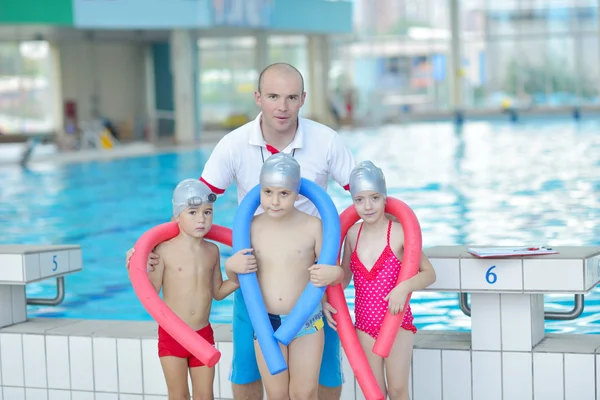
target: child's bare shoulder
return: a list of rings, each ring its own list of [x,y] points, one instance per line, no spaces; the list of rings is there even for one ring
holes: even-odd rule
[[[173,239],[159,243],[156,247],[155,246],[154,252],[158,254],[161,258],[168,255],[168,254],[176,244],[174,242],[173,244]]]
[[[312,227],[316,227],[321,228],[322,224],[322,222],[320,218],[303,213],[302,218],[304,222],[308,225]]]
[[[350,238],[355,239],[357,235],[361,224],[357,222],[358,223],[356,223],[350,227],[347,234]]]
[[[218,255],[219,253],[219,249],[217,245],[215,243],[204,240],[204,245],[207,247],[205,247],[210,254],[213,255]]]
[[[404,233],[402,225],[398,222],[393,221],[390,236],[390,241],[393,243],[397,244],[402,245],[404,241]]]
[[[264,221],[266,217],[265,218],[266,213],[262,213],[258,215],[255,215],[252,219],[251,223],[251,227],[253,227],[257,225],[257,224],[259,225]]]

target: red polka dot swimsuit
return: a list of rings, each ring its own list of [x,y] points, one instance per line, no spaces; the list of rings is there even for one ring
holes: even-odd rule
[[[387,245],[369,272],[360,260],[357,253],[358,244],[362,227],[361,223],[357,237],[355,248],[351,255],[350,268],[354,275],[355,297],[355,325],[357,329],[366,333],[376,339],[378,335],[388,308],[388,301],[383,298],[396,286],[398,277],[402,264],[393,252],[390,246],[390,236],[392,221],[389,221],[387,236]],[[413,323],[414,317],[408,304],[401,327],[416,334],[417,330]]]

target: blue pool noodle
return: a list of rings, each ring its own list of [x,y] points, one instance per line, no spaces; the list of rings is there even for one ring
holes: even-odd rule
[[[339,215],[334,203],[325,190],[315,183],[302,177],[301,181],[300,194],[308,198],[316,207],[321,217],[323,230],[321,248],[318,260],[318,264],[336,265],[339,251],[341,231]],[[291,311],[291,312],[274,334],[275,339],[287,346],[294,338],[318,306],[327,287],[316,287],[310,281]]]
[[[238,275],[243,298],[255,333],[264,358],[271,375],[275,375],[286,370],[287,366],[280,347],[273,335],[274,332],[268,316],[256,274],[252,273]],[[232,228],[232,245],[234,253],[242,249],[251,248],[250,233],[250,226],[256,210],[260,204],[260,187],[258,184],[247,194],[237,208]]]

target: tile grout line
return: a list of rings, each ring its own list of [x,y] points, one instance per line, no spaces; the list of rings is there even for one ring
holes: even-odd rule
[[[44,348],[45,360],[46,382],[46,386],[49,392],[50,388],[49,386],[49,382],[48,369],[49,371],[48,364],[48,356],[47,352],[48,348],[47,340],[47,336],[45,332],[45,330],[43,335],[44,339]]]
[[[120,394],[121,393],[120,382],[120,373],[119,366],[118,347],[118,338],[114,338],[115,352],[115,358],[116,368],[115,368],[117,384],[117,390]]]
[[[26,383],[25,370],[25,363],[24,344],[24,339],[23,341],[24,335],[22,334],[20,334],[21,348],[21,353],[23,362],[22,363],[23,382],[24,394],[25,398],[27,397],[26,394],[26,389],[25,389],[27,385]]]
[[[593,356],[594,362],[594,383],[595,399],[598,399],[598,374],[597,355],[594,354]]]
[[[411,388],[410,399],[414,399],[414,351],[415,350],[411,351],[411,367],[410,372],[411,382]]]
[[[500,380],[501,386],[500,388],[501,400],[504,400],[504,360],[502,352],[500,354]],[[511,399],[507,399],[505,400],[509,400]]]
[[[143,349],[142,343],[142,340],[140,337],[139,342],[140,353],[141,373],[141,378],[142,387],[141,389],[142,395],[144,398],[146,393],[145,390],[144,371]]]
[[[444,394],[443,385],[444,387],[443,380],[444,375],[443,372],[443,353],[442,349],[439,350],[440,358],[440,370],[441,376],[440,385],[441,395],[440,400],[443,400],[444,398]]]
[[[471,388],[470,392],[471,396],[471,400],[474,400],[474,389],[473,370],[474,372],[473,363],[473,352],[470,348],[469,350],[470,366],[470,374]]]
[[[68,375],[69,379],[69,396],[71,399],[72,400],[72,393],[73,387],[72,389],[71,369],[71,350],[70,345],[71,335],[67,336],[67,349],[68,353],[69,373]]]
[[[95,393],[96,386],[95,388],[96,382],[95,368],[94,359],[95,361],[94,352],[94,340],[93,336],[90,337],[91,347],[91,359],[92,379],[92,387]]]
[[[563,353],[561,358],[562,360],[562,373],[563,377],[562,381],[563,385],[563,400],[566,400],[566,363],[565,354]]]

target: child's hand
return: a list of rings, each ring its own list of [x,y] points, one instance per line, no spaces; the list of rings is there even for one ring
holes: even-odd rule
[[[153,266],[158,265],[160,256],[157,253],[151,252],[148,257],[147,266],[147,272],[153,272],[155,268],[156,267]],[[126,267],[129,271],[130,265],[130,260],[135,250],[136,249],[132,248],[130,249],[129,249],[126,255]]]
[[[325,300],[322,304],[323,310],[323,314],[325,317],[329,326],[334,330],[337,331],[337,324],[334,319],[332,314],[336,314],[337,310],[326,301]]]
[[[395,315],[401,312],[404,308],[405,303],[408,295],[410,293],[406,290],[404,285],[401,283],[391,290],[385,298],[385,300],[390,301],[388,306],[391,313]]]
[[[343,269],[338,265],[333,266],[321,264],[315,264],[309,268],[310,276],[310,280],[314,286],[319,287],[327,286],[338,280],[343,273]]]
[[[244,249],[240,250],[230,257],[225,263],[226,271],[232,272],[236,274],[245,274],[255,272],[257,271],[257,262],[255,257],[252,253],[253,249]]]

